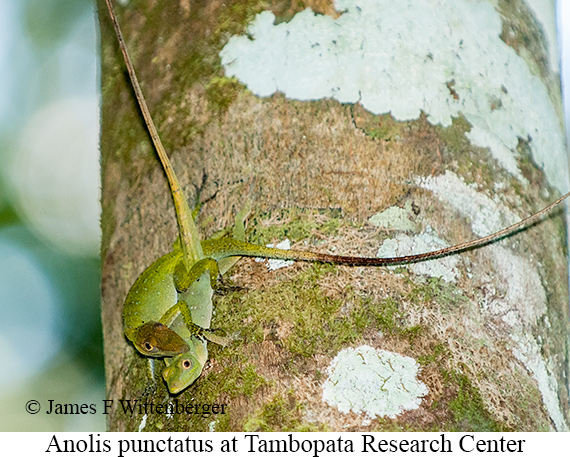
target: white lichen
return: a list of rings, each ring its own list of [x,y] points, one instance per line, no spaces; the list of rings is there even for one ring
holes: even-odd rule
[[[138,428],[138,432],[141,432],[144,428],[145,427],[147,422],[148,416],[147,414],[144,414],[143,418],[142,418]]]
[[[412,219],[411,205],[406,205],[406,208],[402,208],[395,206],[390,207],[383,211],[374,215],[369,218],[369,223],[380,228],[389,228],[401,231],[415,232],[417,229],[417,224],[414,223]]]
[[[494,300],[490,303],[488,311],[499,315],[498,309],[504,308],[503,320],[513,329],[522,332],[525,328],[530,328],[536,325],[540,318],[545,315],[547,308],[546,292],[542,284],[540,276],[535,266],[526,259],[499,245],[494,245],[489,247],[487,251],[490,256],[495,273],[494,282],[502,284],[504,295],[499,299]]]
[[[512,338],[518,344],[513,349],[513,353],[518,360],[530,371],[537,382],[543,399],[544,404],[557,431],[570,431],[560,408],[560,402],[558,396],[558,382],[542,356],[542,351],[540,346],[531,335],[519,333],[521,334],[513,334]]]
[[[416,184],[423,189],[429,190],[441,201],[450,205],[458,212],[469,220],[474,234],[481,237],[491,234],[522,219],[504,205],[479,192],[475,185],[467,185],[462,178],[447,170],[443,175],[416,178]]]
[[[396,257],[429,252],[442,249],[449,245],[434,233],[429,225],[424,232],[418,235],[410,236],[403,234],[399,234],[394,237],[383,242],[377,252],[377,257]],[[459,275],[458,271],[456,267],[459,260],[458,256],[449,256],[441,258],[405,265],[417,275],[440,278],[448,282],[455,282]]]
[[[269,10],[258,14],[248,29],[248,36],[233,36],[219,54],[227,75],[236,77],[258,96],[267,97],[279,91],[289,98],[301,100],[332,98],[344,103],[359,103],[375,115],[391,112],[396,120],[415,120],[423,110],[430,123],[450,126],[453,117],[462,115],[473,125],[468,137],[474,145],[488,148],[497,161],[514,176],[524,181],[517,164],[519,139],[528,140],[534,161],[543,167],[548,180],[561,191],[569,186],[562,124],[543,82],[531,72],[525,60],[501,39],[502,25],[500,16],[488,1],[451,0],[335,0],[335,8],[343,13],[337,18],[316,14],[309,9],[297,14],[288,22],[275,25],[275,16]]]
[[[493,316],[499,316],[504,323],[514,344],[512,351],[515,356],[528,370],[536,381],[546,408],[557,430],[568,430],[558,400],[558,385],[554,372],[555,368],[550,369],[546,358],[542,355],[541,346],[537,340],[532,337],[532,331],[547,312],[547,297],[537,267],[532,262],[515,254],[501,244],[494,244],[479,251],[489,257],[494,269],[483,279],[486,283],[482,289],[485,294],[482,311]],[[468,185],[451,171],[439,176],[417,179],[418,186],[433,192],[438,199],[453,207],[459,215],[470,222],[472,231],[478,236],[486,235],[518,221],[519,217],[500,203],[477,191],[474,186]]]
[[[255,262],[265,262],[267,266],[268,270],[273,271],[292,265],[294,261],[275,259],[255,258]],[[286,239],[275,245],[271,243],[266,246],[268,247],[289,250],[291,246],[291,243],[289,239]]]
[[[342,103],[358,103],[374,114],[390,113],[397,120],[417,119],[423,111],[430,123],[449,127],[454,117],[463,116],[473,126],[466,135],[473,145],[486,148],[502,167],[522,182],[526,182],[519,169],[517,147],[520,140],[527,141],[533,161],[542,168],[548,182],[564,193],[569,186],[568,168],[562,124],[545,84],[529,68],[528,63],[500,38],[502,31],[501,17],[489,1],[469,0],[335,0],[335,8],[343,14],[336,18],[316,14],[309,9],[297,14],[288,22],[275,25],[275,16],[268,11],[259,14],[248,28],[248,36],[233,36],[219,54],[227,75],[236,77],[256,95],[266,97],[280,91],[288,98],[301,100],[334,99]],[[545,296],[536,267],[501,248],[494,247],[483,251],[491,257],[493,268],[503,272],[492,280],[505,290],[504,309],[511,309],[502,317],[515,344],[513,352],[535,377],[551,418],[557,429],[567,429],[557,398],[558,385],[552,371],[540,350],[540,344],[527,333],[545,310]],[[467,185],[451,172],[441,176],[422,179],[417,185],[431,191],[469,221],[475,234],[482,237],[517,221],[519,217],[498,201]],[[379,251],[380,256],[406,255],[414,251],[413,244],[424,239],[399,236],[388,242]],[[548,49],[553,66],[554,36],[549,14],[533,0],[527,2],[546,32]],[[351,369],[344,370],[342,361],[335,365],[348,378],[347,395],[366,389],[352,372],[363,373],[362,367],[356,368],[356,355],[352,354]],[[364,410],[359,395],[333,401],[349,409]],[[330,384],[325,385],[330,395],[342,395],[342,390]],[[536,294],[528,310],[523,311],[526,294]],[[500,313],[501,303],[497,302],[487,311]],[[526,289],[522,282],[530,279],[532,284]],[[406,242],[411,250],[398,249]],[[409,267],[425,268],[428,262]],[[431,234],[432,241],[446,243]],[[424,250],[433,249],[428,239]],[[510,269],[505,267],[505,261],[513,262]],[[440,275],[431,271],[420,274]]]
[[[418,408],[424,396],[428,393],[428,387],[417,378],[419,367],[414,359],[399,354],[377,349],[365,345],[354,349],[350,348],[341,350],[328,367],[328,377],[323,386],[323,401],[345,413],[352,411],[357,414],[362,414],[370,418],[387,416],[393,418],[404,411]]]

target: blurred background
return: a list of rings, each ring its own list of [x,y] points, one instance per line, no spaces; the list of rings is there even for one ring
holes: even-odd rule
[[[105,417],[101,413],[101,401],[105,398],[100,311],[99,213],[100,179],[98,143],[99,131],[99,113],[98,24],[93,0],[0,0],[0,184],[0,348],[0,431],[99,431],[105,429]],[[570,0],[560,0],[558,6],[560,49],[566,56],[566,87],[570,88]],[[43,413],[50,399],[63,403],[96,404],[99,413],[82,415],[50,415]],[[38,400],[43,408],[39,414],[31,415],[24,410],[27,400]],[[570,125],[570,89],[565,92],[566,124]]]
[[[64,403],[100,403],[105,397],[100,313],[99,206],[100,186],[98,140],[99,133],[98,92],[99,85],[97,24],[94,0],[0,0],[0,194],[0,367],[0,430],[68,431],[105,430],[105,418],[102,414],[66,415],[44,414],[49,398]],[[38,400],[43,408],[39,414],[29,415],[25,409],[26,401]]]

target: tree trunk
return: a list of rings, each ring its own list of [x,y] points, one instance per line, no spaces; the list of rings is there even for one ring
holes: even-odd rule
[[[193,199],[204,175],[198,226],[204,238],[232,225],[235,213],[251,199],[255,202],[248,223],[248,240],[261,245],[290,240],[295,248],[347,255],[389,256],[436,249],[488,234],[540,209],[566,189],[568,183],[556,63],[548,59],[553,36],[523,1],[499,2],[498,11],[488,2],[415,0],[408,2],[371,1],[337,2],[337,9],[327,1],[178,1],[135,1],[115,8],[151,112],[187,196]],[[168,186],[139,113],[104,4],[100,1],[102,47],[103,315],[108,398],[114,400],[108,417],[110,430],[249,430],[568,430],[569,330],[566,227],[561,209],[537,225],[492,245],[443,259],[390,269],[299,263],[274,270],[253,259],[242,259],[226,276],[222,289],[215,294],[213,327],[238,336],[228,348],[209,344],[210,359],[201,377],[178,396],[170,396],[160,376],[162,361],[155,363],[156,387],[149,377],[146,361],[123,336],[121,308],[129,287],[148,264],[170,250],[178,231]],[[156,404],[226,405],[223,414],[164,414],[123,411],[121,398]]]

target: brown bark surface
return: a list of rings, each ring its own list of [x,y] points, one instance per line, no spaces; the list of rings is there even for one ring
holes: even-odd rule
[[[512,353],[512,341],[501,317],[484,314],[481,303],[501,297],[500,282],[484,249],[461,254],[457,285],[435,279],[419,280],[406,267],[398,271],[302,264],[273,272],[251,259],[242,259],[228,274],[224,285],[215,297],[214,326],[240,336],[229,348],[210,346],[210,360],[200,380],[175,398],[183,404],[227,404],[225,415],[146,414],[144,430],[402,430],[547,430],[551,425],[535,377]],[[403,123],[330,100],[298,103],[279,95],[259,99],[235,80],[226,79],[217,54],[232,34],[242,33],[255,14],[269,7],[282,21],[308,6],[324,14],[336,14],[329,2],[258,2],[229,1],[181,2],[134,1],[116,10],[151,112],[187,196],[194,198],[205,174],[200,199],[206,200],[197,222],[204,237],[231,226],[236,213],[250,198],[255,202],[248,223],[248,240],[262,244],[290,239],[297,248],[351,255],[375,256],[379,245],[396,232],[371,226],[367,218],[391,206],[409,207],[419,228],[429,226],[450,245],[474,238],[469,224],[428,192],[413,185],[415,176],[435,176],[451,171],[488,190],[494,182],[508,183],[500,198],[523,218],[549,203],[540,191],[548,186],[538,168],[531,163],[525,169],[529,187],[513,186],[514,179],[497,166],[488,152],[471,146],[464,135],[468,123],[458,118],[448,130],[428,123],[425,118]],[[145,360],[124,337],[121,318],[122,302],[135,279],[152,261],[169,251],[177,235],[175,213],[165,177],[152,148],[132,92],[105,7],[99,2],[102,43],[102,93],[103,271],[102,298],[108,399],[114,400],[108,426],[112,430],[139,430],[144,414],[122,412],[120,398],[163,405],[174,402],[160,377],[162,362],[156,361],[156,386],[150,379]],[[430,390],[418,409],[390,418],[378,418],[365,422],[361,415],[341,412],[320,399],[327,368],[340,349],[364,344],[412,357],[421,364],[420,378]],[[560,213],[501,244],[539,267],[548,302],[549,328],[538,322],[532,331],[544,341],[546,357],[558,361],[559,399],[568,418],[567,378],[568,306],[565,229]]]

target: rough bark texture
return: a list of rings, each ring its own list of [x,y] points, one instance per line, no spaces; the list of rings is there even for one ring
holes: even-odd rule
[[[187,414],[125,414],[119,404],[121,398],[165,405],[173,401],[160,377],[154,390],[145,360],[123,336],[121,310],[127,291],[142,270],[171,247],[178,231],[168,186],[144,128],[104,5],[99,1],[102,54],[103,314],[108,399],[115,400],[108,422],[110,430],[217,430],[544,430],[563,427],[552,418],[553,400],[568,422],[568,296],[565,224],[560,210],[541,223],[495,245],[456,256],[455,281],[426,277],[405,267],[395,270],[302,264],[274,271],[251,259],[242,259],[228,274],[225,286],[215,297],[214,327],[241,334],[229,348],[210,346],[210,360],[200,380],[175,398],[183,404],[227,404],[226,414],[211,415]],[[232,224],[235,213],[252,197],[255,203],[248,224],[248,240],[261,244],[291,239],[295,248],[373,257],[384,240],[395,237],[398,231],[374,227],[367,219],[390,206],[405,207],[412,224],[407,233],[413,235],[430,229],[450,245],[474,238],[469,221],[429,191],[416,185],[415,177],[438,177],[451,172],[523,218],[546,205],[556,193],[521,146],[520,168],[529,184],[523,185],[501,168],[486,150],[472,146],[464,135],[470,124],[460,117],[448,129],[429,124],[424,116],[410,122],[396,122],[388,115],[374,116],[357,105],[344,105],[332,100],[300,102],[279,95],[257,98],[236,80],[225,78],[218,54],[231,35],[243,34],[256,13],[270,8],[282,22],[309,6],[316,12],[339,16],[328,1],[132,1],[125,7],[117,6],[117,13],[151,111],[188,198],[193,198],[205,172],[207,179],[201,193],[202,200],[214,195],[203,207],[197,223],[205,237]],[[421,367],[419,378],[429,388],[418,408],[389,418],[342,412],[322,400],[322,386],[328,374],[327,368],[341,349],[365,345],[414,358]],[[539,366],[548,367],[554,399],[548,400],[540,379]],[[545,294],[546,309],[533,309],[536,294]],[[536,272],[537,287],[527,286],[536,277],[520,279],[527,271]],[[519,354],[531,346],[539,347],[538,353]],[[535,51],[542,74],[549,74]]]

